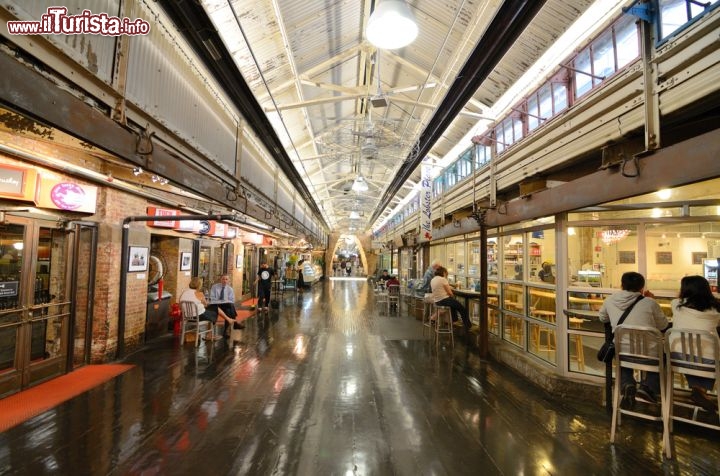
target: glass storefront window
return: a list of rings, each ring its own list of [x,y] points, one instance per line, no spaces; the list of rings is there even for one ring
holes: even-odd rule
[[[508,341],[513,343],[521,347],[523,346],[524,338],[524,318],[508,313],[504,313],[504,321],[503,338]]]
[[[554,284],[556,273],[555,248],[555,229],[544,229],[526,233],[526,241],[528,244],[528,277],[529,281],[542,282],[548,284]]]
[[[480,276],[480,260],[480,241],[472,241],[467,243],[467,249],[468,253],[467,260],[467,264],[468,288],[475,289],[476,284],[479,284]]]
[[[503,309],[511,311],[520,314],[525,314],[525,300],[524,285],[513,283],[502,283],[502,292],[503,300],[502,305]]]
[[[503,237],[503,279],[523,281],[524,277],[524,243],[522,234],[508,235]]]
[[[489,332],[495,335],[500,336],[500,318],[501,314],[499,310],[493,307],[489,307],[488,312],[488,321],[489,319],[488,326]]]
[[[528,287],[529,303],[529,311],[528,315],[532,318],[554,324],[556,323],[556,296],[554,290],[549,290],[544,288]]]
[[[466,275],[466,266],[465,262],[466,258],[465,253],[465,242],[460,242],[455,244],[455,271],[458,278],[457,279],[458,283],[462,283],[464,286],[464,278]]]
[[[568,227],[568,258],[567,269],[570,286],[614,287],[620,289],[620,276],[627,271],[638,271],[637,250],[638,246],[637,233],[637,225],[609,225],[607,226],[592,226]]]
[[[456,282],[456,272],[455,249],[456,243],[451,243],[446,245],[446,261],[442,264],[448,271],[448,280],[451,284]]]
[[[488,271],[487,269],[488,278],[498,278],[499,271],[498,262],[498,253],[497,242],[498,238],[487,238],[487,261]]]
[[[527,348],[529,352],[551,363],[555,363],[557,346],[556,343],[556,331],[554,327],[532,322],[528,323],[528,343]]]

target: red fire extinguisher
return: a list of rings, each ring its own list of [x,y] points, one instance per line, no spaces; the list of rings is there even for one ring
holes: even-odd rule
[[[179,303],[172,303],[169,315],[173,322],[173,336],[179,336],[181,332],[181,324],[182,312]]]
[[[156,299],[161,300],[163,297],[163,285],[164,283],[162,278],[158,280],[157,284],[158,294],[158,298]]]

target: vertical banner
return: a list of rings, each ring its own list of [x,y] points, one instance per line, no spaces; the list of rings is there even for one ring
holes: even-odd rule
[[[432,188],[431,165],[426,162],[430,159],[427,158],[423,160],[421,167],[421,179],[420,202],[419,213],[420,211],[420,234],[418,242],[426,242],[432,240],[432,221],[431,217],[432,207]]]

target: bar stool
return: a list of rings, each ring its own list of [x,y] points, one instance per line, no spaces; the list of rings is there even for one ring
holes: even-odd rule
[[[579,334],[570,334],[570,336],[573,340],[575,345],[575,354],[570,354],[569,358],[571,362],[576,361],[578,365],[578,371],[585,371],[584,358],[584,351],[583,336]],[[571,328],[575,328],[579,329],[586,320],[581,318],[569,317],[568,320]]]
[[[435,330],[436,350],[439,346],[440,334],[450,334],[451,345],[454,347],[454,338],[452,316],[451,308],[447,306],[443,306],[434,304],[436,319]]]
[[[434,315],[433,311],[434,305],[432,298],[430,294],[423,298],[422,304],[423,306],[422,316],[423,334],[424,337],[426,329],[429,329],[432,334],[434,329],[432,317]]]
[[[533,326],[533,342],[537,350],[551,351],[556,349],[556,341],[555,330],[551,327],[538,324]],[[537,317],[549,323],[555,323],[555,312],[541,310],[531,309],[530,316]],[[543,334],[545,334],[545,341],[546,343],[543,350],[541,343]]]

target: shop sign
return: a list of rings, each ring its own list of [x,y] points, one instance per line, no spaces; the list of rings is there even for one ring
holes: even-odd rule
[[[214,221],[206,220],[200,220],[196,222],[197,228],[193,230],[196,234],[213,236],[215,232],[216,223]]]
[[[216,237],[225,238],[228,226],[226,224],[222,223],[216,223],[215,226],[215,230],[212,236]]]
[[[255,233],[245,233],[242,237],[242,243],[262,244],[263,242],[263,235]]]
[[[35,199],[35,203],[38,207],[64,210],[77,212],[92,213],[96,213],[97,191],[97,187],[90,185],[81,184],[44,177],[39,177]]]
[[[235,227],[228,226],[227,229],[226,238],[233,239],[239,236],[239,228]]]
[[[148,216],[167,217],[177,216],[180,215],[180,210],[157,208],[159,207],[148,207],[147,212]],[[150,226],[166,228],[175,228],[178,221],[172,220],[164,220],[162,221],[151,221],[147,222],[149,227]]]
[[[199,222],[196,220],[183,220],[181,221],[176,221],[175,224],[174,229],[177,231],[189,232],[193,232],[197,229],[199,229]]]
[[[7,282],[0,282],[0,297],[13,297],[18,295],[18,287],[19,281],[9,281]]]
[[[18,167],[2,164],[0,167],[0,197],[19,200],[33,201],[37,179],[37,173],[34,169]]]

